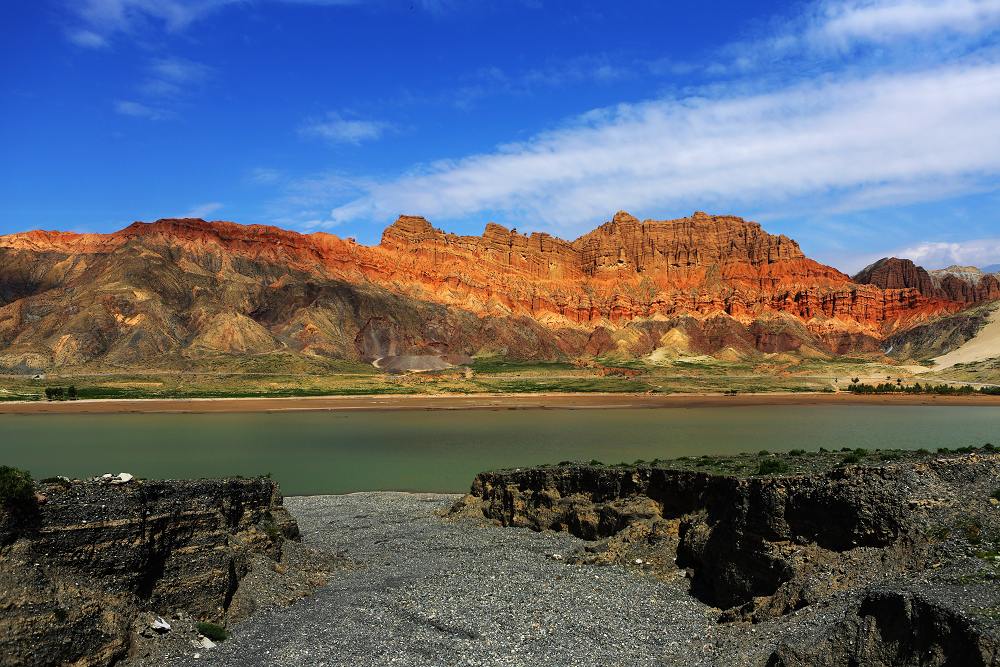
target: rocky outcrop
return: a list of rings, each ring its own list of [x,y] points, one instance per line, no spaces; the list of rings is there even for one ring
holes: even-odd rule
[[[1000,639],[986,628],[980,627],[967,615],[929,594],[914,591],[877,588],[863,594],[860,600],[850,605],[841,621],[801,639],[782,642],[767,660],[766,667],[835,667],[843,665],[862,665],[870,667],[900,667],[934,665],[960,665],[972,667],[985,667],[1000,663]]]
[[[883,258],[864,269],[852,278],[855,283],[875,285],[882,289],[914,289],[927,298],[947,301],[970,305],[1000,299],[1000,280],[996,275],[984,273],[975,267],[966,267],[954,266],[948,268],[929,272],[907,259]]]
[[[863,269],[851,279],[856,283],[875,285],[883,289],[914,289],[926,296],[931,297],[938,295],[935,283],[925,269],[914,264],[911,260],[892,257],[881,259]]]
[[[213,355],[284,354],[307,360],[329,358],[368,361],[387,356],[496,354],[520,359],[555,359],[589,354],[605,329],[616,342],[615,355],[642,356],[626,341],[642,337],[650,322],[685,319],[709,341],[720,320],[752,342],[749,350],[769,352],[809,349],[827,353],[874,351],[886,336],[964,307],[970,299],[999,298],[1000,293],[984,278],[970,294],[946,281],[931,290],[926,271],[883,267],[853,282],[843,273],[805,257],[794,240],[765,232],[758,224],[735,217],[699,213],[675,220],[643,221],[621,211],[611,221],[571,242],[541,233],[524,234],[490,222],[480,237],[444,233],[419,216],[402,216],[385,231],[378,246],[365,246],[321,232],[305,235],[273,227],[187,219],[137,223],[112,234],[25,233],[0,237],[0,367],[26,370],[81,366],[191,368]],[[775,334],[771,325],[782,318],[795,324]]]
[[[143,610],[166,615],[180,609],[200,620],[225,623],[228,610],[253,557],[279,558],[284,540],[297,537],[298,527],[282,506],[278,487],[271,479],[229,479],[225,480],[53,482],[39,486],[42,503],[29,509],[18,522],[4,521],[0,545],[0,665],[110,665],[128,655]]]
[[[537,530],[563,530],[588,540],[618,542],[600,549],[620,554],[623,541],[641,550],[643,558],[692,571],[692,593],[707,603],[729,610],[730,616],[755,618],[784,613],[820,599],[831,591],[859,584],[878,573],[919,568],[924,562],[927,524],[938,517],[927,510],[924,499],[952,492],[956,477],[987,486],[1000,478],[1000,459],[990,456],[877,466],[847,466],[816,475],[734,477],[651,466],[630,467],[568,466],[482,473],[474,480],[470,497],[481,504],[483,515],[506,526],[525,526]]]

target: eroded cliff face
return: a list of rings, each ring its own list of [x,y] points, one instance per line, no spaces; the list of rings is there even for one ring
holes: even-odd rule
[[[0,532],[0,665],[111,665],[129,654],[141,610],[167,615],[181,609],[199,620],[225,622],[230,605],[254,556],[278,560],[285,539],[298,537],[297,525],[284,508],[276,484],[268,478],[188,481],[131,481],[123,485],[100,482],[70,482],[43,484],[39,489],[45,502],[21,511],[17,521],[11,521],[7,509]]]
[[[992,616],[1000,595],[994,583],[996,565],[991,561],[998,524],[990,494],[1000,480],[1000,457],[991,453],[956,457],[913,456],[899,463],[838,467],[827,472],[742,477],[647,465],[613,467],[573,465],[482,473],[473,482],[470,494],[452,508],[454,514],[479,514],[499,525],[569,532],[591,543],[565,559],[576,564],[619,564],[672,581],[687,576],[690,594],[719,610],[719,622],[783,623],[788,633],[767,630],[782,639],[773,650],[767,647],[759,665],[994,665],[1000,658],[1000,629]],[[750,653],[762,650],[746,635]]]
[[[682,334],[709,341],[723,319],[744,332],[718,347],[692,348],[697,353],[743,348],[738,340],[749,336],[750,349],[772,352],[807,348],[834,353],[877,350],[884,336],[961,308],[967,303],[942,288],[930,295],[921,275],[861,285],[840,272],[809,259],[791,239],[766,233],[759,225],[734,217],[699,213],[677,220],[643,222],[621,211],[611,221],[570,243],[540,232],[527,235],[490,223],[480,237],[439,232],[424,218],[404,215],[386,230],[378,246],[365,246],[324,233],[304,235],[272,227],[179,218],[134,224],[114,234],[26,233],[0,237],[0,366],[27,370],[93,364],[132,366],[145,364],[196,365],[204,355],[279,352],[368,361],[385,356],[413,354],[495,355],[542,360],[590,354],[606,340],[616,340],[616,354],[640,356],[627,341],[644,336],[651,323],[673,322]],[[998,295],[985,279],[976,287],[986,298]]]
[[[853,279],[856,283],[874,285],[883,289],[914,289],[927,298],[956,302],[969,305],[1000,299],[1000,280],[996,274],[986,274],[973,267],[953,267],[929,272],[907,259],[883,258],[859,272]]]

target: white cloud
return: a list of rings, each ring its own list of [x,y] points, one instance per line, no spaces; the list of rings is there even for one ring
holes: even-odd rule
[[[173,113],[168,110],[129,100],[117,100],[114,106],[116,112],[122,115],[138,118],[143,118],[151,120],[161,120],[172,117]]]
[[[883,42],[908,36],[921,35],[939,36],[942,31],[949,31],[970,34],[985,33],[1000,26],[1000,0],[855,0],[844,2],[831,2],[824,5],[819,24],[813,34],[841,45],[859,40],[875,42]]]
[[[219,202],[207,202],[195,206],[180,216],[184,218],[205,218],[223,207],[223,204]]]
[[[441,218],[459,218],[491,209],[550,224],[581,229],[623,206],[640,212],[680,207],[684,210],[718,201],[761,204],[805,196],[858,194],[868,188],[902,188],[939,179],[974,181],[1000,173],[1000,63],[974,63],[907,74],[811,82],[769,92],[666,99],[595,110],[554,131],[486,153],[424,166],[396,179],[370,185],[364,195],[332,210],[331,219],[337,222],[361,218],[386,220],[405,210]]]
[[[955,242],[925,242],[901,249],[894,253],[898,257],[911,259],[917,264],[929,268],[939,268],[957,264],[961,265],[984,266],[1000,262],[1000,238],[986,238]]]
[[[73,43],[79,46],[87,48],[104,48],[108,46],[107,40],[102,36],[90,30],[82,29],[72,30],[67,32],[67,38]]]
[[[299,129],[302,136],[320,138],[332,143],[352,144],[356,145],[381,138],[391,128],[391,124],[375,120],[369,120],[346,117],[338,112],[328,112],[323,118],[309,121]]]

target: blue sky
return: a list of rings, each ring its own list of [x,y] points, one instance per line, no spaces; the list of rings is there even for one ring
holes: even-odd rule
[[[675,218],[697,210],[742,215],[795,238],[815,258],[851,272],[885,254],[907,255],[928,266],[1000,263],[1000,0],[822,0],[814,2],[545,2],[541,0],[40,0],[1,7],[0,234],[37,228],[108,232],[138,220],[187,215],[334,233],[371,243],[399,213],[422,214],[449,232],[480,233],[486,221],[573,238],[625,208],[641,218]]]

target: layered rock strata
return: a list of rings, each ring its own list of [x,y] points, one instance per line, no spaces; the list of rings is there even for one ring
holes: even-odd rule
[[[17,510],[1,510],[0,533],[0,665],[75,665],[80,667],[110,665],[126,657],[139,629],[141,612],[150,611],[167,616],[179,609],[199,620],[225,623],[230,606],[253,557],[263,556],[273,561],[279,558],[284,540],[298,537],[297,525],[284,508],[277,485],[270,478],[186,481],[131,481],[122,485],[103,482],[59,482],[40,485],[42,504]]]
[[[0,367],[23,371],[93,365],[196,368],[206,356],[263,354],[370,361],[383,357],[496,355],[525,359],[550,359],[601,354],[637,357],[661,347],[675,354],[715,353],[731,347],[738,354],[806,349],[823,354],[878,350],[886,336],[967,306],[969,299],[999,298],[1000,293],[984,278],[971,296],[960,290],[928,287],[926,272],[891,279],[872,273],[852,282],[847,275],[806,257],[794,240],[765,232],[758,224],[735,217],[698,213],[678,220],[643,221],[621,211],[611,221],[571,242],[541,233],[524,234],[490,223],[480,237],[440,232],[422,217],[402,216],[385,231],[378,246],[366,246],[325,233],[301,234],[272,227],[186,219],[138,223],[111,234],[31,232],[0,237]]]

